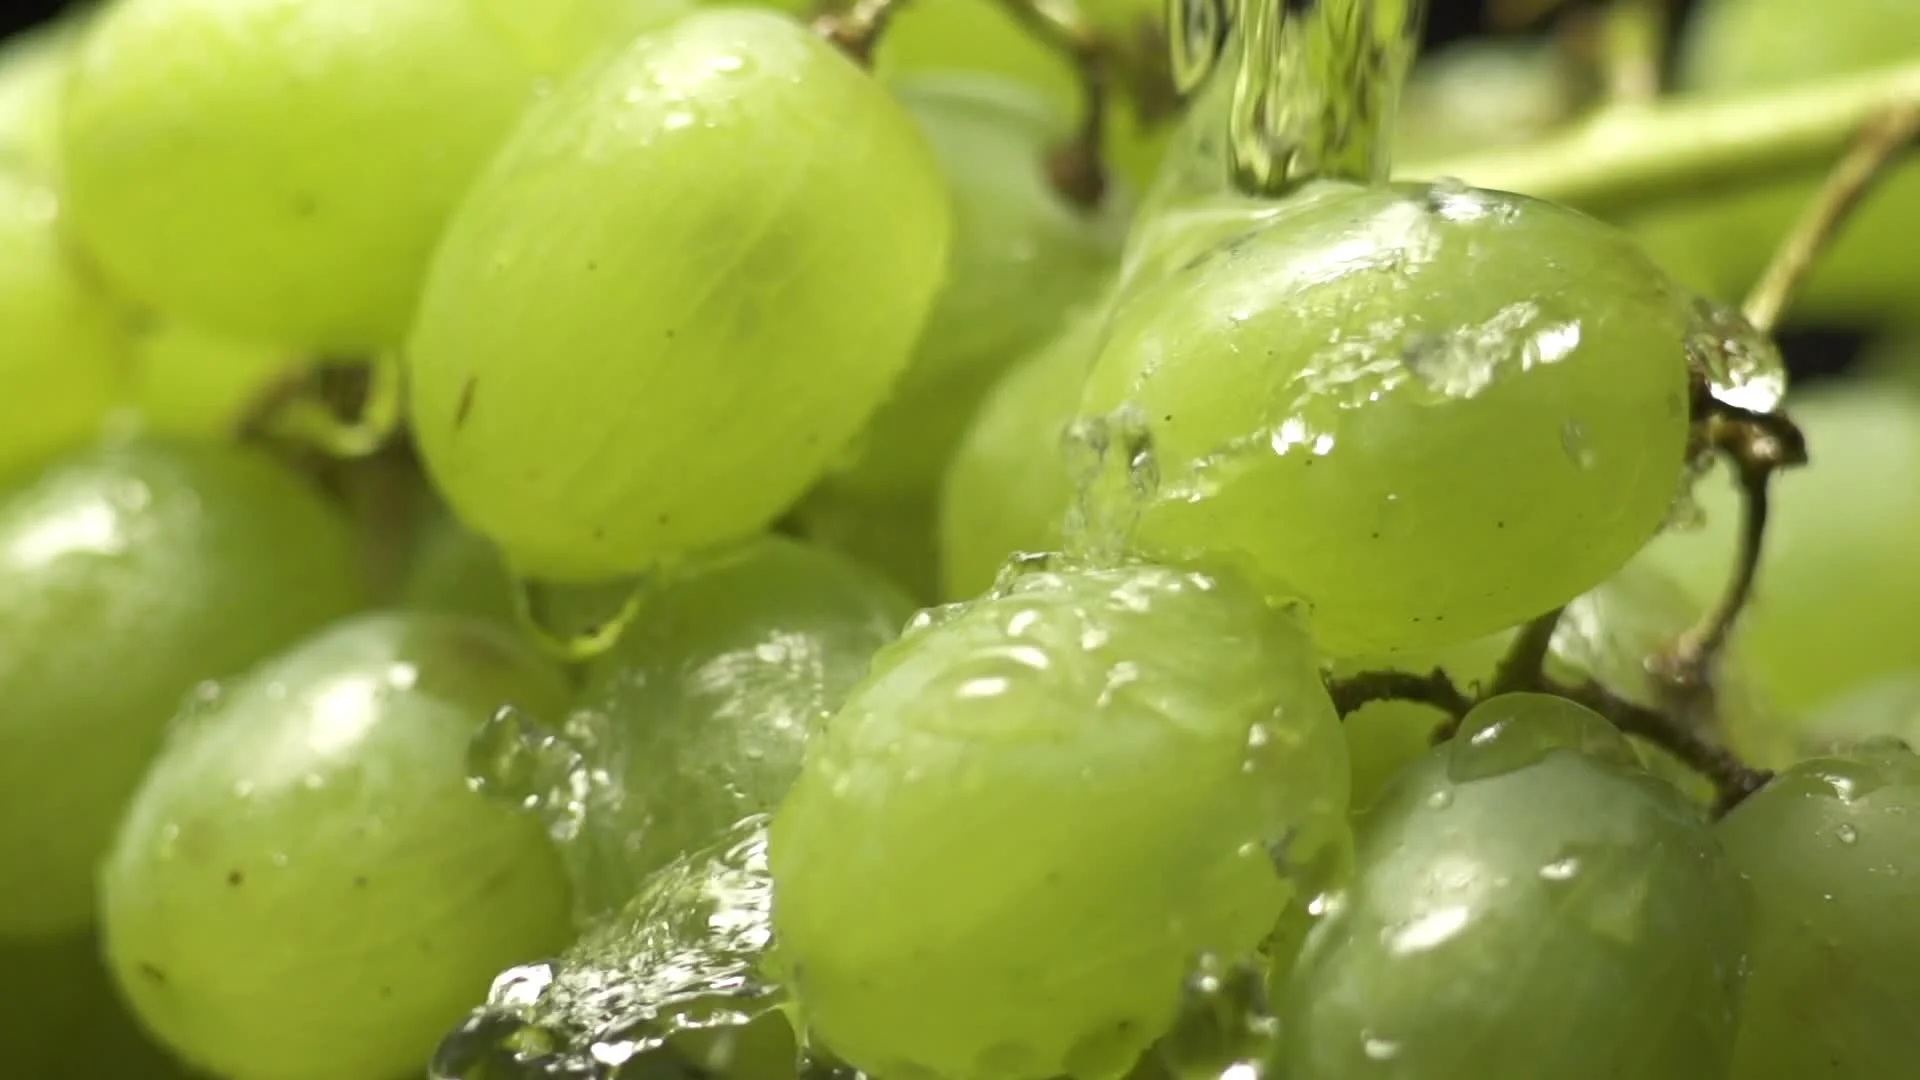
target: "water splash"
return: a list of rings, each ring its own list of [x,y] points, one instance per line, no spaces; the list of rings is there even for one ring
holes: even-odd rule
[[[469,785],[484,795],[541,815],[555,841],[565,845],[576,840],[592,808],[617,794],[605,772],[589,767],[589,756],[599,741],[588,732],[586,716],[571,718],[567,732],[556,729],[511,704],[498,710],[482,727],[469,745],[467,766]]]
[[[1079,419],[1069,426],[1063,441],[1068,467],[1074,482],[1075,499],[1062,531],[1064,552],[1069,558],[1092,566],[1116,565],[1128,551],[1142,513],[1159,490],[1160,474],[1149,420],[1137,407],[1127,405],[1106,416]]]
[[[440,1044],[430,1068],[433,1080],[533,1080],[539,1078],[701,1077],[728,1069],[747,1058],[769,1057],[792,1069],[797,1058],[780,988],[763,974],[771,941],[771,893],[765,816],[740,821],[720,844],[685,857],[656,873],[626,908],[590,931],[559,960],[513,968],[496,979],[487,1001]]]
[[[1240,0],[1232,50],[1237,61],[1227,122],[1230,163],[1237,187],[1252,194],[1280,195],[1309,179],[1328,178],[1372,183],[1385,181],[1391,168],[1390,146],[1400,92],[1416,52],[1425,0]]]
[[[1787,370],[1781,354],[1770,336],[1754,327],[1737,309],[1702,298],[1696,298],[1686,340],[1686,352],[1690,366],[1704,376],[1710,394],[1722,404],[1756,413],[1769,413],[1778,410],[1787,391]]]

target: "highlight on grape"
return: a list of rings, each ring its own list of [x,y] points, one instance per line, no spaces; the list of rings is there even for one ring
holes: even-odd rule
[[[41,5],[0,47],[0,1077],[84,1080],[1894,1080],[1920,1053],[1920,260],[1920,2],[1869,0],[95,0]]]

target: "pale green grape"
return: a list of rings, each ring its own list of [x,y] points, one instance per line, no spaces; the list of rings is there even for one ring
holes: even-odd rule
[[[946,598],[961,599],[985,592],[1009,558],[1016,553],[1057,550],[1061,543],[1061,528],[1075,493],[1063,446],[1077,409],[1086,373],[1096,355],[1105,321],[1105,309],[1098,308],[1073,314],[1057,338],[1017,364],[988,393],[950,463],[941,492],[939,516],[941,575]]]
[[[763,973],[770,936],[771,881],[767,865],[767,819],[756,814],[648,876],[621,909],[593,925],[557,960],[511,969],[496,979],[488,1003],[442,1043],[433,1060],[434,1076],[472,1080],[529,1080],[564,1075],[605,1076],[608,1062],[617,1061],[615,1076],[686,1075],[747,1080],[793,1080],[797,1055],[793,1030],[780,1009],[784,1000]]]
[[[1270,592],[1309,602],[1317,640],[1334,656],[1427,649],[1476,638],[1553,607],[1605,579],[1659,528],[1678,485],[1688,426],[1685,353],[1694,305],[1621,231],[1548,203],[1451,184],[1357,188],[1327,184],[1296,196],[1283,212],[1144,288],[1118,309],[1082,405],[1090,415],[1119,412],[1145,427],[1162,483],[1139,507],[1138,548],[1176,558],[1207,556],[1236,560]]]
[[[1804,756],[1842,752],[1872,740],[1895,739],[1920,748],[1920,672],[1912,670],[1874,680],[1829,699],[1801,719],[1795,731]]]
[[[880,571],[920,604],[932,604],[941,598],[936,491],[899,497],[870,496],[824,489],[813,492],[789,517],[789,525],[798,535]]]
[[[100,432],[116,399],[129,350],[126,314],[84,274],[59,234],[61,207],[57,192],[44,182],[0,165],[0,479],[89,441]]]
[[[184,1080],[187,1073],[146,1037],[118,999],[101,957],[99,942],[91,932],[41,941],[0,943],[0,1060],[8,1077],[24,1080]]]
[[[414,428],[430,471],[462,520],[500,544],[515,569],[534,578],[582,582],[633,572],[691,550],[747,538],[766,527],[820,477],[885,396],[907,359],[941,279],[950,224],[946,193],[934,156],[906,113],[853,61],[787,17],[749,10],[703,10],[632,46],[535,108],[465,201],[436,257],[409,350]]]
[[[1837,0],[1820,4],[1801,0],[1718,0],[1701,6],[1680,46],[1678,85],[1683,93],[1718,96],[1785,88],[1886,65],[1920,60],[1920,6],[1905,0]],[[1879,184],[1819,263],[1795,299],[1792,314],[1828,320],[1897,320],[1912,323],[1915,300],[1920,297],[1920,273],[1912,256],[1920,210],[1920,166],[1908,165]],[[1718,191],[1645,216],[1639,227],[1656,249],[1688,251],[1713,271],[1716,295],[1738,297],[1761,276],[1776,247],[1816,195],[1823,170],[1815,167],[1794,183],[1769,185],[1747,193]]]
[[[857,462],[829,480],[837,488],[892,496],[925,491],[936,483],[983,395],[1009,365],[1057,333],[1068,311],[1093,299],[1103,289],[1118,259],[1126,223],[1124,199],[1116,195],[1094,210],[1073,206],[1049,186],[1045,156],[1069,125],[1047,102],[1016,82],[974,76],[903,78],[894,89],[925,133],[939,160],[951,191],[954,225],[945,284],[929,315],[914,356],[893,395],[868,426]]]
[[[999,0],[916,0],[893,19],[876,55],[876,69],[889,80],[926,72],[986,72],[1013,78],[1032,86],[1058,107],[1079,107],[1080,91],[1070,59],[1020,23]],[[1107,154],[1120,174],[1139,187],[1149,184],[1167,145],[1166,128],[1145,124],[1124,103],[1112,110],[1105,136]],[[1127,40],[1163,23],[1165,0],[1082,0],[1076,5],[1094,26]]]
[[[1410,163],[1394,171],[1405,178],[1438,179],[1420,166],[1443,156],[1524,143],[1572,120],[1596,99],[1599,87],[1570,55],[1563,43],[1555,40],[1489,38],[1460,41],[1421,56],[1406,85],[1396,117],[1395,161]]]
[[[61,90],[78,25],[70,17],[0,42],[0,171],[21,171],[43,178],[58,176],[58,133]]]
[[[1920,892],[1920,761],[1904,747],[1880,746],[1798,763],[1733,811],[1718,828],[1731,862],[1753,885],[1755,937],[1739,1044],[1731,1073],[1732,1080],[1873,1080],[1907,1073],[1916,1049],[1911,1003],[1920,998],[1920,924],[1913,919]]]
[[[1232,959],[1251,955],[1304,883],[1300,877],[1343,837],[1347,768],[1336,721],[1300,625],[1230,581],[1157,567],[1036,572],[988,598],[935,613],[876,658],[873,671],[826,728],[772,824],[775,936],[804,1020],[829,1050],[877,1076],[938,1076],[956,1080],[1119,1076],[1173,1018],[1187,965],[1204,950]]]
[[[1357,875],[1311,932],[1291,979],[1281,1015],[1291,1076],[1324,1080],[1354,1077],[1693,1080],[1726,1075],[1736,1033],[1742,963],[1747,944],[1744,890],[1698,809],[1639,766],[1631,748],[1603,719],[1568,701],[1537,695],[1505,695],[1476,707],[1457,738],[1402,774],[1358,824]]]
[[[564,850],[574,877],[579,908],[587,916],[603,915],[633,896],[646,876],[694,848],[710,843],[736,820],[773,809],[798,774],[807,743],[864,675],[875,651],[895,638],[914,612],[910,601],[872,571],[826,551],[785,538],[769,536],[704,567],[694,567],[651,588],[638,618],[610,651],[590,663],[564,734],[595,787]]]
[[[500,968],[556,950],[568,933],[565,877],[538,823],[469,791],[463,772],[466,744],[476,728],[503,704],[557,711],[567,692],[560,674],[495,625],[447,616],[376,614],[344,622],[251,671],[182,719],[138,792],[102,873],[102,911],[109,958],[120,985],[143,1022],[188,1060],[232,1080],[368,1080],[409,1075]]]
[[[210,329],[295,347],[357,350],[393,346],[403,338],[432,248],[449,212],[527,104],[588,56],[680,13],[676,0],[184,0],[122,0],[93,19],[76,55],[62,131],[74,226],[113,281],[145,303]]]
[[[1865,381],[1849,386],[1818,387],[1790,400],[1788,412],[1806,434],[1813,465],[1775,477],[1759,581],[1735,635],[1761,691],[1783,710],[1798,711],[1866,680],[1920,666],[1920,561],[1914,558],[1914,535],[1920,527],[1920,398],[1902,386]],[[1700,605],[1708,604],[1726,587],[1737,552],[1741,516],[1738,493],[1723,465],[1701,479],[1692,492],[1705,518],[1702,528],[1664,533],[1642,556],[1682,583]]]
[[[95,448],[17,480],[0,493],[0,737],[0,862],[10,886],[0,893],[0,935],[53,933],[83,926],[94,907],[94,867],[177,706],[203,681],[234,673],[358,605],[361,591],[348,528],[332,508],[272,461],[238,449],[137,442]]]
[[[268,400],[276,386],[305,366],[305,358],[295,352],[211,334],[177,321],[162,321],[134,339],[130,361],[131,403],[146,430],[166,436],[190,439],[230,438],[237,435],[252,413]]]

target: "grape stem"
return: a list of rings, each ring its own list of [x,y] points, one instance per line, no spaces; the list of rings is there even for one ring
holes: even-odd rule
[[[842,10],[825,12],[816,16],[812,23],[814,30],[863,66],[871,67],[874,51],[892,18],[908,0],[856,0]]]
[[[1540,682],[1544,677],[1545,663],[1550,651],[1552,639],[1565,609],[1562,605],[1524,624],[1496,668],[1487,696],[1523,690]]]
[[[1001,6],[1035,38],[1061,55],[1074,68],[1081,87],[1082,107],[1077,131],[1049,155],[1048,169],[1054,188],[1077,207],[1092,208],[1101,205],[1109,186],[1103,144],[1113,87],[1122,52],[1084,16],[1075,0],[998,0]]]
[[[1840,236],[1855,210],[1907,149],[1920,139],[1920,101],[1882,113],[1867,124],[1774,255],[1760,281],[1754,287],[1742,307],[1749,324],[1762,331],[1771,333],[1825,250]]]
[[[1481,187],[1519,192],[1600,212],[1669,200],[1709,197],[1717,190],[1748,188],[1817,172],[1879,118],[1920,107],[1920,63],[1909,63],[1838,79],[1767,92],[1706,99],[1670,99],[1654,104],[1617,104],[1604,107],[1569,128],[1534,142],[1401,170],[1404,176],[1457,177]]]
[[[1460,689],[1443,669],[1436,668],[1426,673],[1386,670],[1369,671],[1327,680],[1326,687],[1338,713],[1343,719],[1367,705],[1384,701],[1407,700],[1428,704],[1447,714],[1455,727],[1475,703],[1474,698]]]
[[[1636,735],[1664,749],[1714,784],[1717,795],[1713,810],[1715,818],[1722,817],[1772,779],[1773,772],[1748,766],[1731,750],[1674,719],[1666,713],[1625,700],[1592,680],[1570,685],[1543,679],[1538,689],[1581,704],[1607,719],[1622,733]]]

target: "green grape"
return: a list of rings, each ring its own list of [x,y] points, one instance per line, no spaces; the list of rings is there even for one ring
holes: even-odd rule
[[[1063,454],[1067,431],[1076,413],[1086,373],[1097,353],[1105,322],[1104,309],[1078,311],[1054,340],[1019,362],[988,393],[950,463],[941,492],[939,519],[941,578],[947,599],[975,597],[990,588],[1005,563],[1016,553],[1051,551],[1061,546],[1061,528],[1073,498],[1073,480]]]
[[[554,582],[605,579],[760,532],[816,482],[885,396],[906,361],[942,277],[950,223],[945,188],[933,155],[909,118],[854,61],[787,17],[751,10],[702,10],[631,47],[534,108],[465,201],[436,257],[409,349],[414,427],[429,470],[462,520],[497,542],[518,572]]]
[[[580,914],[589,919],[616,909],[655,871],[688,851],[711,842],[736,820],[772,810],[796,777],[807,742],[865,674],[874,652],[897,636],[914,607],[896,588],[867,569],[826,551],[783,537],[767,537],[703,566],[690,567],[651,587],[638,616],[613,648],[590,663],[558,745],[509,716],[489,732],[505,742],[477,747],[483,778],[511,776],[521,751],[560,756],[558,797],[542,799],[564,844]]]
[[[1422,55],[1407,82],[1396,118],[1394,160],[1413,163],[1395,170],[1397,177],[1438,179],[1420,166],[1442,157],[1497,147],[1523,144],[1572,120],[1596,100],[1600,89],[1560,42],[1551,40],[1468,39]]]
[[[1698,809],[1640,767],[1629,745],[1602,718],[1564,699],[1521,693],[1494,698],[1473,710],[1458,736],[1403,774],[1357,825],[1357,875],[1311,932],[1290,981],[1281,1014],[1291,1075],[1321,1080],[1363,1077],[1691,1080],[1725,1075],[1735,1041],[1746,934],[1744,890]]]
[[[87,278],[60,236],[60,203],[56,191],[41,181],[0,165],[0,389],[0,480],[97,437],[115,403],[129,349],[125,314]]]
[[[1680,45],[1677,83],[1683,93],[1710,96],[1782,89],[1881,66],[1920,60],[1920,6],[1905,0],[1845,0],[1814,4],[1801,0],[1718,0],[1701,5]],[[1833,322],[1895,319],[1910,323],[1920,280],[1912,255],[1916,214],[1920,214],[1920,166],[1907,165],[1883,180],[1821,259],[1795,297],[1793,315]],[[1693,251],[1713,271],[1716,296],[1740,296],[1761,277],[1778,244],[1815,198],[1823,170],[1816,168],[1792,183],[1768,185],[1749,192],[1717,192],[1647,215],[1638,226],[1656,248]]]
[[[1117,310],[1082,408],[1143,426],[1162,482],[1138,507],[1137,548],[1175,558],[1206,556],[1235,560],[1271,594],[1297,596],[1311,604],[1316,638],[1335,657],[1427,649],[1477,638],[1556,606],[1605,579],[1657,530],[1678,487],[1688,431],[1686,351],[1694,305],[1622,232],[1554,204],[1451,184],[1358,188],[1326,182],[1294,196],[1279,214],[1142,289]]]
[[[1828,699],[1803,718],[1795,730],[1803,757],[1840,753],[1870,741],[1892,739],[1920,748],[1920,672],[1911,670],[1874,680]]]
[[[0,1041],[0,1058],[8,1077],[25,1080],[185,1080],[186,1072],[148,1039],[117,999],[94,934],[85,933],[41,941],[0,943]]]
[[[423,528],[408,562],[399,591],[398,606],[408,610],[429,611],[485,617],[508,623],[514,621],[513,581],[492,546],[447,515],[437,515]]]
[[[0,695],[0,860],[11,886],[0,892],[0,936],[52,934],[82,927],[94,908],[94,870],[125,804],[158,747],[168,719],[197,685],[244,668],[357,606],[361,587],[348,528],[329,505],[270,460],[236,449],[135,442],[99,447],[19,479],[0,492]]]
[[[1045,157],[1069,125],[1046,101],[1015,82],[975,76],[951,75],[901,79],[894,88],[933,146],[951,189],[954,224],[946,281],[925,324],[916,353],[891,398],[869,424],[857,462],[830,478],[833,487],[892,496],[926,491],[938,481],[981,398],[1007,366],[1057,333],[1068,311],[1097,297],[1119,257],[1127,216],[1123,198],[1109,198],[1097,209],[1076,208],[1050,186]]]
[[[407,1075],[503,966],[544,955],[565,942],[568,926],[565,878],[539,824],[468,790],[463,771],[466,744],[479,724],[503,704],[558,710],[567,692],[561,674],[496,626],[452,616],[373,614],[341,623],[255,669],[182,718],[133,801],[101,875],[103,922],[110,964],[140,1019],[190,1062],[233,1080],[366,1080]]]
[[[58,135],[60,96],[78,26],[75,20],[67,18],[0,42],[0,171],[19,171],[46,179],[59,173]]]
[[[868,496],[831,490],[817,490],[793,511],[789,524],[797,534],[830,550],[837,551],[882,573],[922,605],[936,602],[941,596],[936,502],[922,493],[901,497]]]
[[[1734,810],[1718,827],[1729,860],[1753,886],[1755,936],[1739,1043],[1731,1073],[1731,1080],[1875,1080],[1907,1073],[1916,1051],[1911,1005],[1920,995],[1920,927],[1912,916],[1920,897],[1920,762],[1907,748],[1884,745],[1796,764]]]
[[[1791,400],[1788,412],[1805,433],[1813,465],[1781,474],[1774,480],[1759,579],[1735,635],[1761,692],[1781,709],[1796,712],[1863,681],[1920,666],[1920,562],[1913,557],[1913,536],[1920,523],[1920,399],[1903,387],[1864,380],[1858,384],[1816,388]],[[1696,484],[1692,495],[1704,517],[1704,527],[1666,532],[1641,556],[1681,583],[1703,608],[1726,588],[1736,558],[1741,517],[1738,491],[1722,465]]]
[[[121,0],[92,19],[75,58],[62,132],[73,224],[111,279],[142,302],[218,332],[301,348],[356,350],[387,348],[403,339],[434,243],[450,211],[528,104],[590,55],[684,11],[676,0],[167,0]]]
[[[305,358],[294,352],[211,334],[175,320],[166,320],[150,328],[134,339],[130,361],[131,402],[146,430],[170,437],[189,439],[231,438],[238,435],[251,414],[269,398],[273,390],[305,365]]]
[[[1315,868],[1343,836],[1347,769],[1337,723],[1301,627],[1228,580],[1156,567],[1036,572],[979,601],[934,613],[876,658],[873,671],[823,732],[772,824],[775,935],[802,1017],[830,1052],[875,1075],[967,1080],[1120,1076],[1173,1019],[1187,965],[1201,952],[1250,958]]]
[[[916,0],[892,20],[876,52],[875,69],[887,80],[907,79],[921,73],[984,72],[1015,79],[1036,89],[1058,108],[1079,108],[1082,96],[1070,57],[1047,44],[1044,37],[1023,26],[1007,5],[996,0]],[[1151,181],[1166,146],[1165,130],[1146,123],[1122,100],[1121,107],[1112,109],[1105,131],[1105,151],[1118,172],[1135,186],[1144,187]],[[1095,27],[1128,41],[1164,22],[1165,0],[1082,0],[1076,5]]]
[[[566,1075],[626,1077],[684,1075],[744,1080],[793,1080],[798,1052],[780,993],[764,977],[772,908],[765,816],[757,815],[737,823],[713,843],[690,852],[649,875],[622,909],[595,924],[557,960],[510,969],[495,980],[488,1002],[442,1043],[432,1063],[436,1080],[527,1080]]]

